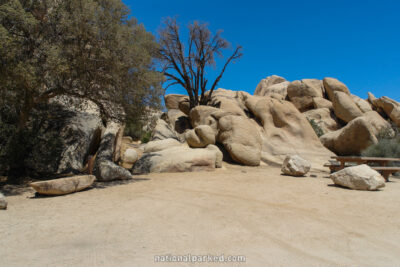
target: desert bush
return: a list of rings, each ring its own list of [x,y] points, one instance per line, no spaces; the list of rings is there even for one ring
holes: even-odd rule
[[[378,143],[370,146],[361,153],[362,156],[369,157],[373,157],[396,158],[400,158],[400,135],[398,134],[398,130],[394,129],[396,134],[393,137],[393,131],[390,135],[390,131],[385,130],[378,134]],[[400,166],[400,163],[396,163],[392,162],[394,163],[389,163],[389,166]],[[399,176],[398,172],[395,176]]]
[[[152,133],[149,131],[150,132],[146,132],[142,135],[141,140],[142,143],[148,143],[150,141]]]
[[[308,120],[318,137],[320,137],[325,134],[321,127],[316,123],[314,119],[308,119]]]

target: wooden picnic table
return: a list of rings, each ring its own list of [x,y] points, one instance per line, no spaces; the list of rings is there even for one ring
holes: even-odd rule
[[[400,162],[400,158],[391,158],[371,157],[363,157],[345,156],[333,156],[332,159],[336,159],[341,164],[340,167],[343,168],[345,167],[345,163],[348,162],[353,162],[358,164],[359,165],[361,164],[376,163],[383,167],[388,165],[387,164],[390,162]]]
[[[358,165],[362,164],[375,163],[379,164],[379,166],[373,166],[372,168],[381,173],[387,182],[390,175],[396,172],[400,172],[400,167],[387,167],[387,164],[391,162],[400,162],[400,158],[392,158],[370,157],[365,157],[345,156],[333,156],[332,159],[335,159],[338,163],[338,165],[332,163],[324,165],[329,168],[333,171],[337,171],[345,168],[347,163],[355,163]]]

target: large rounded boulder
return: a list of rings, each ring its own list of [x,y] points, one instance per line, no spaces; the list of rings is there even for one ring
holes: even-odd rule
[[[350,92],[346,85],[335,78],[332,78],[328,77],[323,79],[323,85],[328,97],[332,102],[334,97],[334,92],[339,91],[339,92],[343,92],[349,95],[350,95]]]
[[[234,161],[245,165],[254,166],[260,166],[262,140],[258,132],[254,130],[255,126],[248,118],[240,116],[228,115],[219,119],[218,126],[219,133],[218,136],[218,141],[223,144],[226,150],[227,150]]]
[[[333,105],[333,109],[335,113],[336,116],[345,122],[349,122],[354,119],[363,115],[363,113],[353,100],[351,96],[349,94],[339,91],[334,91],[333,93],[333,97],[332,101]]]
[[[371,145],[377,143],[377,139],[373,128],[369,122],[365,117],[360,117],[353,120],[343,128],[333,132],[324,135],[320,137],[320,139],[323,145],[335,153],[339,155],[359,155],[361,151],[365,149]]]

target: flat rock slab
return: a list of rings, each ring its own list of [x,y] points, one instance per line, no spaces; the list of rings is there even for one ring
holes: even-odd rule
[[[63,195],[80,191],[87,188],[91,186],[96,179],[94,175],[83,175],[81,176],[76,176],[64,178],[50,180],[31,183],[30,186],[34,189],[39,193],[45,195]]]

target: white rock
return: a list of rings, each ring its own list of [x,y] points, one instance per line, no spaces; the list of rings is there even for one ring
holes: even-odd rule
[[[124,154],[123,157],[123,161],[129,163],[135,163],[138,159],[138,154],[135,149],[127,149]]]
[[[306,160],[297,155],[292,155],[294,156],[287,156],[284,161],[282,166],[281,171],[285,174],[293,176],[303,176],[309,172],[311,168],[311,164]]]
[[[0,194],[0,209],[7,209],[7,201],[5,197],[1,192]]]
[[[183,146],[178,146],[156,152],[146,153],[134,164],[133,173],[136,174],[150,173],[157,172],[155,173],[170,172],[183,172],[206,171],[211,171],[215,170],[217,160],[220,156],[219,152],[212,149],[205,149],[201,148],[193,149]]]
[[[160,151],[173,147],[182,145],[180,142],[175,139],[169,138],[166,139],[153,141],[147,143],[144,147],[144,153],[147,153]]]
[[[376,190],[385,186],[385,181],[383,177],[376,171],[367,165],[363,164],[365,165],[360,165],[346,168],[337,172],[333,173],[330,177],[335,184],[357,190]]]

